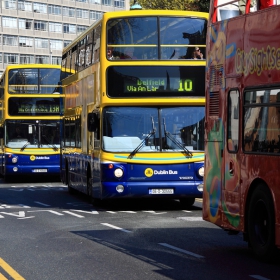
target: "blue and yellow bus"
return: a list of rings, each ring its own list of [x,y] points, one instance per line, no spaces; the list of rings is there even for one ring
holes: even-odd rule
[[[63,182],[68,185],[69,191],[77,190],[86,194],[93,200],[145,197],[179,199],[187,208],[194,204],[195,198],[202,198],[204,167],[205,70],[205,45],[208,14],[197,12],[140,10],[135,11],[109,12],[104,14],[102,19],[91,26],[63,50],[62,61],[62,68],[70,69],[74,74],[62,80],[65,97],[64,134],[62,153],[61,177]]]
[[[61,69],[61,65],[33,64],[23,64],[21,65],[8,65],[0,79],[0,141],[1,145],[0,172],[3,177],[7,180],[16,178],[20,175],[28,175],[33,174],[56,175],[59,179],[60,171],[60,140],[61,122],[64,108],[62,91],[60,85]]]

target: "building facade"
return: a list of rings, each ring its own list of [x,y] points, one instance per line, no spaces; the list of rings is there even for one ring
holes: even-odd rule
[[[0,27],[0,77],[8,64],[33,63],[43,63],[60,64],[62,49],[67,45],[89,26],[101,17],[104,12],[126,10],[130,8],[130,0],[32,0],[1,0]]]

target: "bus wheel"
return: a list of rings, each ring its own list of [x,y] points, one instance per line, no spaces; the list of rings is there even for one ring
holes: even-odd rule
[[[263,185],[259,185],[254,191],[252,195],[251,199],[249,203],[247,225],[249,242],[250,246],[257,257],[259,259],[262,261],[267,262],[271,261],[276,251],[275,240],[275,225],[274,208],[274,204],[270,193],[267,188]]]
[[[195,201],[195,198],[193,197],[189,197],[191,198],[184,198],[180,199],[180,201],[181,205],[187,208],[188,209],[192,207]]]

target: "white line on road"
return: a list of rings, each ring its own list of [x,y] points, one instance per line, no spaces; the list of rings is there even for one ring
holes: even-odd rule
[[[115,226],[107,223],[100,223],[103,225],[116,229],[120,230],[124,232],[130,233],[131,231],[126,230]]]
[[[63,216],[64,214],[58,212],[53,210],[33,210],[31,211],[26,211],[29,212],[48,212],[58,215]]]
[[[127,213],[133,213],[133,214],[138,212],[130,211],[120,211],[118,212]]]
[[[87,211],[81,210],[71,209],[71,211],[82,212],[80,213],[94,214],[98,214],[100,213],[95,210],[89,211]]]
[[[189,251],[184,250],[177,247],[175,247],[166,243],[158,243],[161,245],[175,250],[183,253],[186,254],[190,255],[197,258],[203,258],[205,257],[191,252]]]
[[[106,211],[107,213],[116,214],[116,212],[110,211]]]
[[[149,213],[157,215],[160,214],[164,214],[168,212],[156,212],[152,210],[149,211],[141,211],[144,212]]]
[[[43,206],[50,207],[51,205],[46,204],[36,201],[33,202],[35,203]]]
[[[257,275],[250,275],[250,277],[260,280],[269,280],[271,279],[267,278]]]
[[[71,212],[69,211],[63,211],[63,212],[68,214],[71,215],[75,216],[79,218],[83,218],[85,217]]]

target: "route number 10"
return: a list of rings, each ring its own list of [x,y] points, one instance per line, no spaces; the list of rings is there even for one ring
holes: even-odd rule
[[[180,79],[179,82],[179,87],[178,91],[192,91],[193,89],[193,84],[192,80],[188,79]]]

